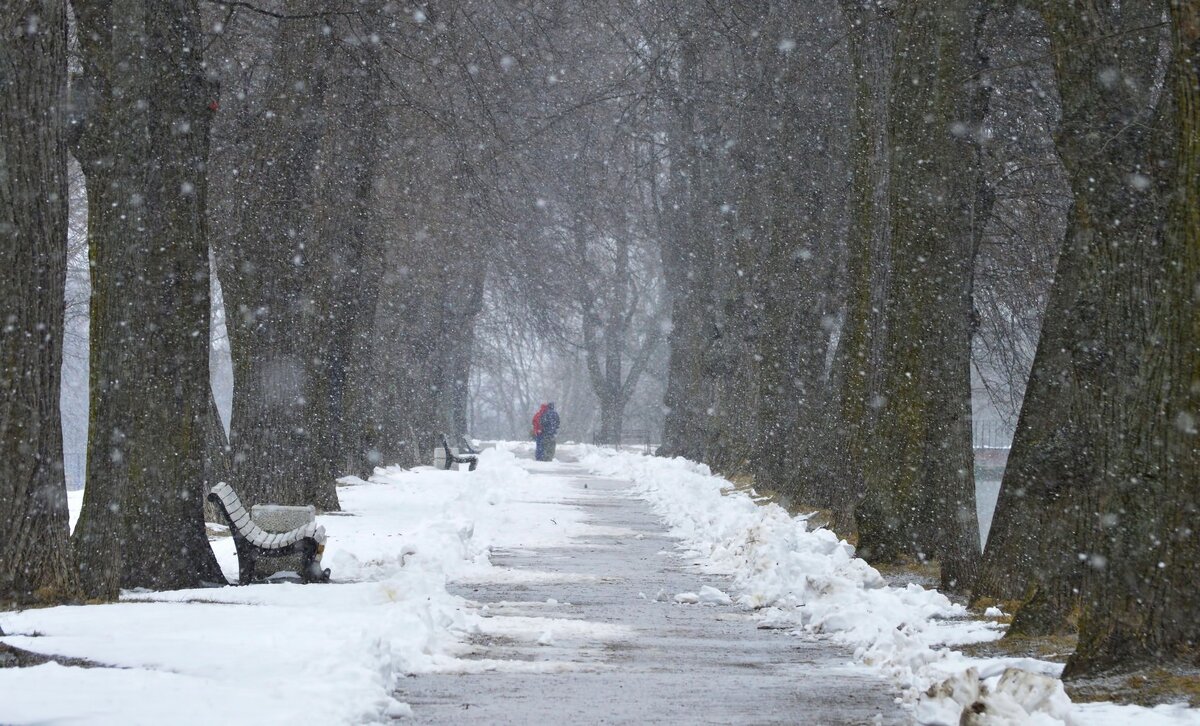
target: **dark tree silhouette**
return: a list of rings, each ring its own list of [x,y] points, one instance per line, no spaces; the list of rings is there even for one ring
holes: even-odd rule
[[[66,10],[62,2],[44,1],[6,3],[0,14],[0,95],[6,100],[0,107],[0,270],[0,308],[6,316],[0,327],[0,604],[50,604],[77,596],[76,578],[70,560],[59,404],[67,247],[67,185],[65,123],[67,40]]]

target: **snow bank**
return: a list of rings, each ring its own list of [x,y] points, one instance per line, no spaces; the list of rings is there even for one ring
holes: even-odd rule
[[[968,709],[981,704],[984,711],[963,724],[1086,724],[1128,721],[1127,707],[1073,706],[1062,688],[1059,664],[1023,658],[968,658],[951,647],[997,639],[1002,635],[1002,625],[970,618],[967,610],[941,593],[914,585],[890,587],[876,570],[854,555],[854,548],[827,529],[811,529],[803,517],[793,517],[777,505],[761,506],[703,465],[679,458],[666,459],[583,446],[581,463],[596,475],[632,479],[637,494],[647,500],[703,570],[733,576],[736,603],[757,610],[764,621],[817,634],[853,649],[855,660],[880,669],[901,688],[903,698],[921,724],[958,724]],[[1140,717],[1172,718],[1171,723],[1200,723],[1196,710],[1135,709]]]
[[[360,723],[408,714],[409,708],[392,697],[399,678],[410,673],[463,670],[466,635],[504,626],[493,617],[485,624],[477,611],[446,590],[447,581],[500,576],[487,557],[493,547],[517,548],[561,544],[584,527],[577,509],[556,503],[568,490],[562,478],[531,476],[508,450],[484,450],[477,472],[378,468],[369,481],[347,477],[338,490],[344,512],[319,516],[329,538],[323,564],[332,569],[333,585],[278,584],[162,592],[126,592],[116,604],[0,612],[4,643],[33,651],[87,659],[112,668],[65,667],[52,663],[32,668],[0,670],[0,723],[10,724],[64,720],[124,723],[211,723],[219,718],[240,722]],[[236,578],[237,562],[231,538],[222,537],[212,543],[227,577]],[[564,638],[553,619],[532,626]],[[77,510],[82,497],[76,495],[69,502]]]

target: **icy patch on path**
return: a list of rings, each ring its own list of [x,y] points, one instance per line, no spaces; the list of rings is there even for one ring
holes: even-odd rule
[[[811,529],[802,517],[793,517],[776,505],[761,506],[706,466],[678,458],[668,460],[581,445],[581,463],[596,475],[628,479],[681,541],[679,547],[705,571],[733,576],[735,602],[755,610],[764,623],[821,635],[853,649],[855,660],[880,669],[902,688],[904,700],[921,724],[958,724],[968,706],[983,702],[987,715],[973,715],[973,724],[996,726],[1003,724],[1125,724],[1132,721],[1167,725],[1200,724],[1200,711],[1180,707],[1145,708],[1107,704],[1072,704],[1061,687],[1059,664],[1024,658],[971,658],[953,650],[953,646],[994,640],[1002,636],[1002,625],[971,619],[967,610],[937,591],[911,584],[905,587],[890,587],[876,570],[854,555],[854,548],[827,529]],[[687,602],[701,600],[693,593],[682,594]]]

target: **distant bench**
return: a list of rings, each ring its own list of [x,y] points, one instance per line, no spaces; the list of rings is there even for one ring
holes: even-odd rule
[[[442,433],[441,438],[441,445],[445,453],[443,469],[450,470],[454,464],[461,464],[465,463],[469,465],[469,471],[474,471],[477,466],[479,452],[471,448],[469,445],[465,446],[465,452],[458,451],[450,446],[447,435]]]
[[[255,522],[231,487],[226,482],[220,482],[213,487],[207,498],[218,506],[229,522],[237,553],[239,565],[239,584],[246,585],[253,579],[256,559],[260,557],[282,557],[295,554],[301,554],[301,567],[298,573],[304,582],[328,582],[330,570],[320,568],[320,557],[323,552],[326,538],[324,527],[313,521],[286,532],[276,533],[267,532]]]

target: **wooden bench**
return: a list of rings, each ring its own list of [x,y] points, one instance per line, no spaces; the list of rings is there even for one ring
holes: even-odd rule
[[[441,437],[442,446],[445,452],[445,462],[444,467],[447,471],[455,464],[460,464],[465,463],[469,465],[469,471],[473,471],[476,469],[478,460],[478,452],[470,448],[470,446],[465,447],[469,453],[459,453],[450,446],[447,435],[443,433]]]
[[[299,553],[301,557],[302,566],[298,574],[304,582],[328,582],[330,570],[320,568],[320,557],[323,552],[326,538],[324,528],[315,521],[287,532],[270,534],[257,525],[232,488],[226,482],[220,482],[213,487],[208,497],[221,511],[229,522],[237,553],[239,566],[239,584],[246,585],[253,579],[256,559],[260,557],[281,557]]]

